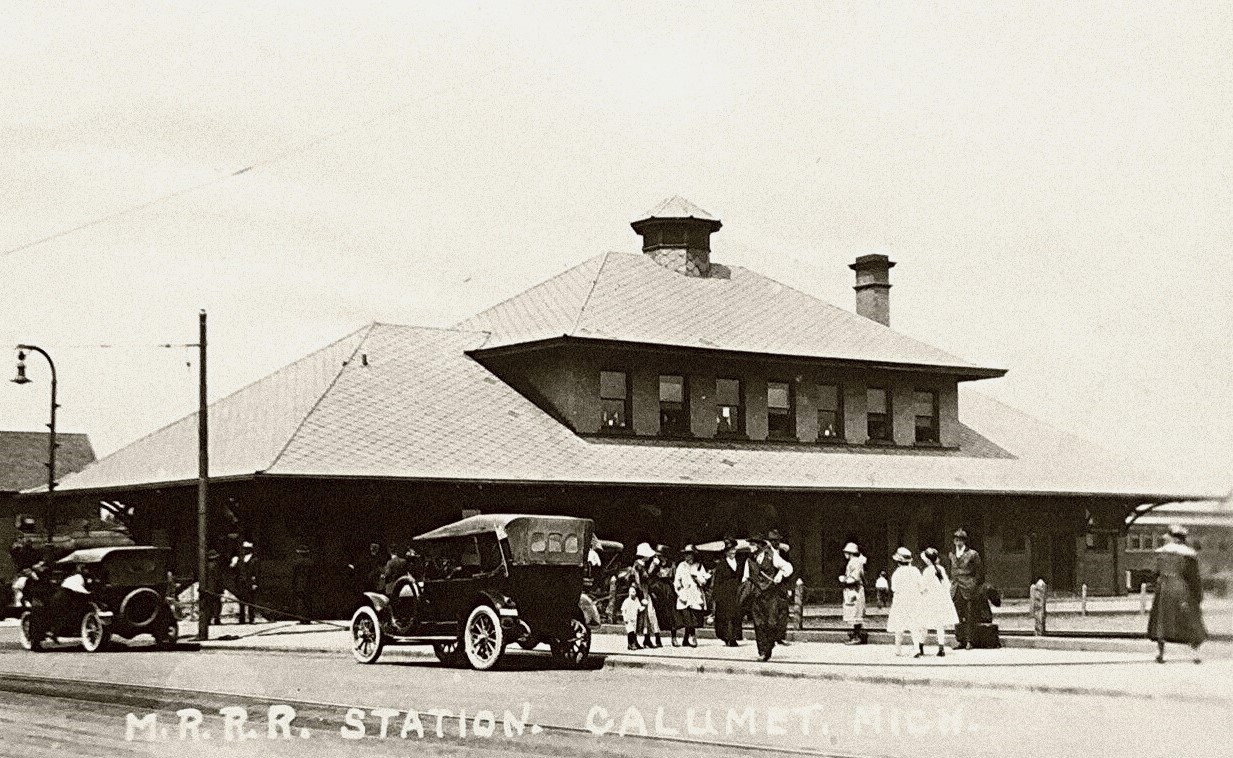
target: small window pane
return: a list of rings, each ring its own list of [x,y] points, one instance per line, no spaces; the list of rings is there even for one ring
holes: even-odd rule
[[[547,540],[547,551],[551,553],[560,553],[563,549],[563,538],[561,534],[557,533],[549,533]]]
[[[568,553],[575,553],[579,552],[579,539],[577,535],[572,534],[565,536],[564,547],[564,551]]]
[[[600,371],[600,394],[602,399],[625,399],[627,395],[627,387],[626,374],[622,372]]]
[[[838,411],[838,387],[835,385],[819,385],[818,390],[818,410],[834,411]]]
[[[767,397],[768,408],[773,409],[788,409],[790,406],[790,401],[789,384],[782,382],[768,382]]]
[[[675,376],[661,375],[659,378],[659,396],[661,402],[668,402],[681,403],[684,399],[684,379],[680,376]]]
[[[716,384],[716,401],[718,405],[725,406],[735,406],[740,405],[740,381],[735,379],[717,379]]]
[[[936,393],[927,391],[916,391],[914,394],[914,415],[919,416],[932,416],[935,412],[935,405]]]
[[[818,410],[819,437],[826,439],[834,439],[840,436],[837,413],[832,410]]]
[[[626,407],[626,401],[623,399],[604,399],[602,402],[603,406],[602,411],[602,424],[605,429],[622,429],[627,428]]]
[[[887,394],[885,389],[870,388],[867,392],[867,412],[871,414],[883,414],[887,413]]]
[[[531,536],[530,545],[529,545],[531,552],[545,552],[547,545],[545,534],[541,532],[533,532]]]

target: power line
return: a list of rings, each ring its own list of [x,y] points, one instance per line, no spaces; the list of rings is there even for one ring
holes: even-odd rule
[[[15,254],[127,215],[139,212],[153,206],[246,173],[258,168],[274,164],[292,156],[310,150],[347,133],[364,127],[394,115],[410,107],[427,101],[432,98],[463,86],[459,84],[438,89],[426,95],[403,102],[363,120],[326,133],[295,145],[283,151],[256,161],[242,168],[222,174],[160,196],[110,213],[49,235],[0,252],[0,258]],[[485,72],[484,77],[494,74],[500,67]]]

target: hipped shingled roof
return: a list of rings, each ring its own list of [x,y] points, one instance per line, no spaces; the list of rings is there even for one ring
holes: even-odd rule
[[[16,492],[41,485],[46,486],[49,434],[44,432],[0,431],[0,492]],[[57,433],[57,479],[80,470],[95,460],[95,455],[87,435],[76,433]]]
[[[1000,376],[1003,370],[980,367],[742,267],[714,267],[718,274],[704,278],[678,275],[645,255],[613,252],[592,258],[574,268],[458,324],[459,329],[490,332],[489,348],[561,337],[604,340],[707,349],[946,369],[971,377]]]
[[[488,332],[372,324],[212,405],[210,437],[212,476],[392,477],[401,479],[788,488],[831,490],[1111,495],[1146,499],[1206,497],[1136,466],[1122,463],[1089,443],[1051,428],[1022,413],[962,386],[960,449],[949,451],[894,450],[749,442],[673,441],[638,438],[611,439],[577,436],[466,354],[491,343]],[[196,419],[190,416],[111,455],[61,483],[62,491],[121,488],[191,481],[196,475]]]

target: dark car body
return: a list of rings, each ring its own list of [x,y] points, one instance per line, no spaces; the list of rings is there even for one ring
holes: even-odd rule
[[[165,596],[170,552],[167,548],[144,546],[120,546],[77,550],[49,565],[38,565],[29,570],[22,591],[21,640],[25,649],[37,651],[48,641],[66,637],[80,636],[83,648],[90,652],[102,649],[113,636],[130,638],[149,633],[160,647],[172,646],[178,636],[178,626],[171,601]],[[65,586],[66,581],[74,582],[80,591],[74,591]]]
[[[352,618],[353,654],[362,663],[374,663],[385,644],[431,644],[445,662],[466,662],[478,669],[491,668],[509,643],[548,642],[561,662],[580,665],[589,653],[590,632],[578,608],[593,525],[589,519],[510,514],[472,516],[413,538],[412,545],[417,554],[408,567],[408,576],[393,581],[387,576],[387,593],[365,593],[367,601]]]

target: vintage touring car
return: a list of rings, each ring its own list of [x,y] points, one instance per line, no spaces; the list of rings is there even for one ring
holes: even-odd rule
[[[78,550],[42,569],[37,577],[28,578],[23,588],[20,627],[21,644],[26,650],[39,651],[47,641],[79,636],[83,650],[94,653],[105,647],[113,635],[127,639],[150,633],[158,647],[173,647],[178,636],[178,626],[171,601],[165,596],[170,551],[165,548],[142,546],[121,546]]]
[[[518,643],[527,648],[546,641],[559,664],[576,667],[584,663],[590,651],[591,633],[579,607],[585,565],[592,534],[592,521],[578,518],[524,515],[480,515],[467,518],[413,538],[414,553],[406,575],[387,585],[388,593],[365,593],[366,601],[353,615],[351,626],[353,656],[361,663],[375,663],[387,644],[432,644],[439,659],[450,665],[466,664],[481,671],[495,666],[509,643]]]

